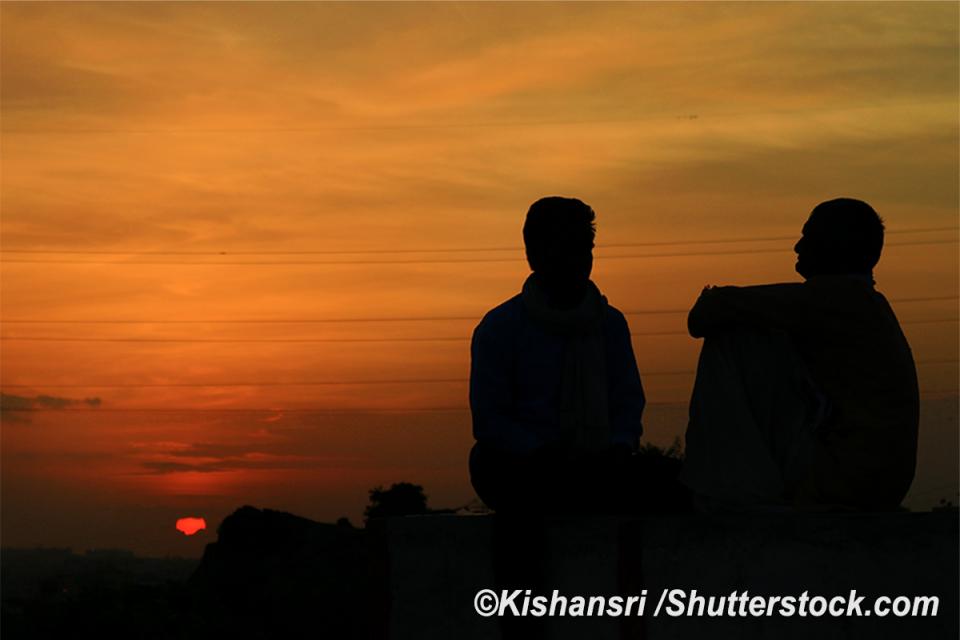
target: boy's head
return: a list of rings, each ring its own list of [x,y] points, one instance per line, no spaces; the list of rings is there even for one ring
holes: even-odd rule
[[[553,196],[539,199],[529,208],[523,228],[523,234],[528,263],[544,284],[555,291],[565,291],[576,293],[584,289],[591,276],[595,233],[595,211],[579,199]]]

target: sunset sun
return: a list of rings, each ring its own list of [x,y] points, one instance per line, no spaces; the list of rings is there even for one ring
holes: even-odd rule
[[[191,536],[201,531],[206,529],[206,523],[204,518],[188,517],[177,519],[176,529],[187,536]]]

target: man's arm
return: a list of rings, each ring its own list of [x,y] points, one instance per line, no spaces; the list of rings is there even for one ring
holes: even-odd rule
[[[743,287],[730,286],[705,288],[688,315],[688,329],[692,337],[701,338],[720,331],[747,329],[775,329],[792,332],[809,326],[810,313],[805,286],[801,282]]]
[[[611,443],[627,445],[631,450],[635,450],[642,432],[642,414],[646,403],[640,376],[633,351],[629,327],[625,318],[619,311],[615,311],[616,318],[606,336],[612,348],[608,350],[611,360],[608,370],[611,377],[608,381],[609,388]]]
[[[493,326],[485,319],[474,331],[471,347],[470,403],[473,421],[473,434],[476,440],[489,443],[499,448],[516,453],[530,452],[542,446],[542,439],[522,422],[515,418],[513,402],[514,340],[507,326]]]

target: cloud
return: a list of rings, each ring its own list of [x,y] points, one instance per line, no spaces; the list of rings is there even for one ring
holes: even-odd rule
[[[39,57],[24,56],[5,66],[3,85],[3,107],[6,112],[37,110],[45,112],[59,111],[100,113],[106,112],[122,112],[136,105],[135,95],[142,91],[132,81],[103,72],[75,67]]]
[[[71,407],[82,407],[95,409],[100,407],[102,400],[98,397],[80,399],[52,396],[43,394],[31,397],[2,393],[0,397],[0,416],[7,423],[31,423],[29,412],[49,410],[59,410]]]
[[[290,453],[253,450],[247,445],[239,444],[209,443],[194,443],[188,444],[172,442],[158,443],[155,453],[145,455],[146,459],[141,464],[149,474],[166,474],[184,472],[194,472],[207,473],[242,470],[313,469],[334,466],[341,466],[345,463],[356,462],[358,458],[294,454]]]

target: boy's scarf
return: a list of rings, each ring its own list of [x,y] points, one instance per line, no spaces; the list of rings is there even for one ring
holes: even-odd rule
[[[549,306],[546,294],[533,273],[525,282],[522,291],[522,300],[531,320],[546,332],[563,337],[565,343],[560,390],[560,445],[574,452],[597,452],[609,446],[610,435],[603,327],[607,301],[593,282],[589,280],[586,294],[578,306],[570,309],[557,309]]]

